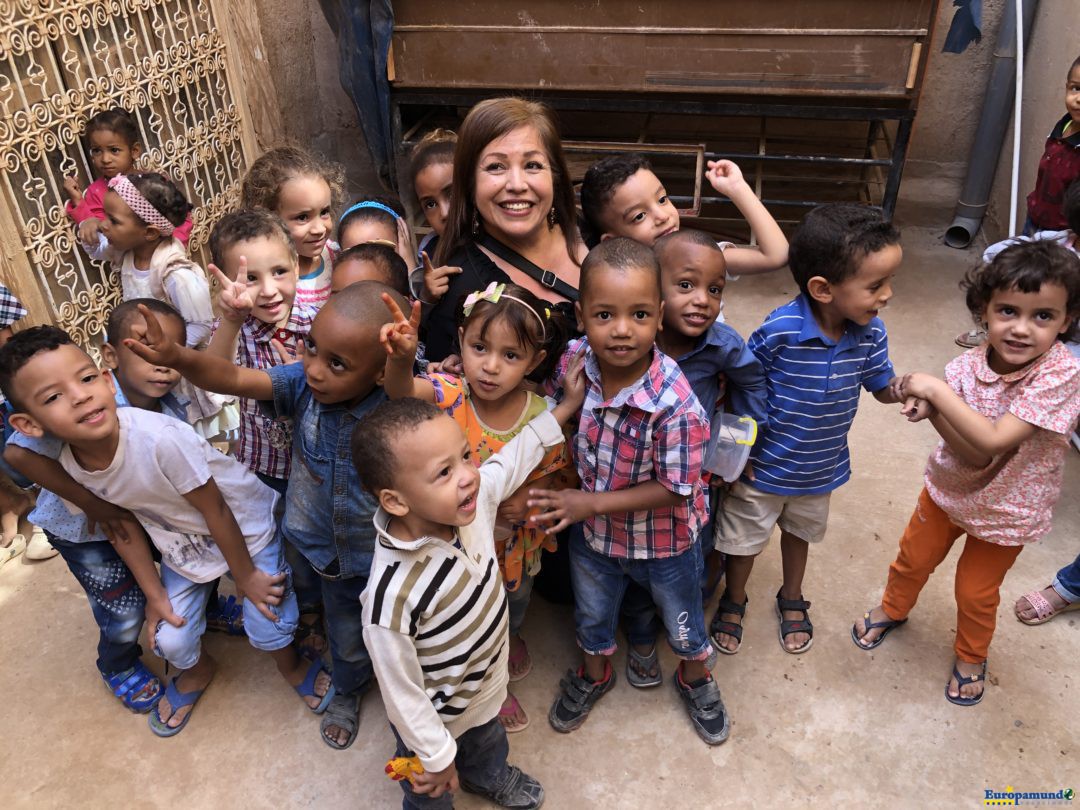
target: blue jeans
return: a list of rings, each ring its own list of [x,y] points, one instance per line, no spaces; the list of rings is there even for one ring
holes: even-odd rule
[[[523,571],[518,588],[513,591],[507,591],[509,623],[509,635],[513,636],[519,634],[531,598],[535,577],[527,574]]]
[[[580,525],[573,528],[570,535],[571,575],[575,598],[575,621],[578,645],[589,655],[611,655],[617,647],[615,636],[620,607],[629,582],[637,583],[650,598],[666,631],[669,645],[677,657],[687,660],[706,660],[711,646],[706,634],[700,586],[702,559],[699,551],[693,547],[678,556],[653,559],[628,559],[608,557],[588,548]],[[627,632],[632,643],[652,643],[644,640],[645,612],[640,610],[629,620],[642,624]]]
[[[298,601],[300,614],[316,613],[320,612],[322,600],[320,577],[311,564],[295,546],[285,540],[285,558],[292,572],[292,583]],[[265,484],[279,493],[280,497],[275,510],[275,518],[280,529],[283,514],[288,480],[260,473],[255,474]]]
[[[497,717],[484,724],[468,730],[456,739],[457,749],[455,764],[461,781],[467,782],[471,787],[494,791],[501,788],[508,775],[507,760],[509,749],[506,732]],[[429,808],[433,810],[450,810],[453,806],[453,796],[447,792],[435,800],[424,794],[414,794],[409,780],[402,780],[404,810],[412,810],[416,808]],[[404,744],[395,727],[390,725],[396,741],[395,757],[410,757],[414,753]]]
[[[59,553],[85,592],[94,618],[99,628],[97,667],[104,677],[130,669],[138,660],[142,652],[138,640],[144,620],[145,598],[129,569],[109,543],[100,541],[72,543],[46,532],[49,542]]]
[[[1052,584],[1054,589],[1062,599],[1069,603],[1080,602],[1080,554],[1074,561],[1059,570]]]
[[[205,631],[205,607],[215,582],[195,583],[163,563],[161,567],[161,578],[174,612],[187,620],[181,628],[160,621],[154,636],[154,651],[177,669],[185,670],[195,666],[201,656],[201,639]],[[285,581],[285,591],[279,604],[270,608],[279,620],[272,621],[262,614],[250,600],[243,599],[244,627],[250,644],[258,650],[269,651],[283,649],[291,644],[297,627],[299,616],[295,594],[288,576]],[[284,558],[283,541],[279,535],[264,548],[251,557],[256,569],[272,575],[282,572],[290,573]]]
[[[332,679],[337,695],[362,695],[370,687],[374,674],[372,664],[363,640],[362,614],[359,599],[367,584],[368,578],[364,576],[338,579],[320,578],[332,663]]]

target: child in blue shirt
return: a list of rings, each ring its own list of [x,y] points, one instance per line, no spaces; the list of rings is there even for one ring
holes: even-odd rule
[[[377,503],[361,486],[351,460],[350,440],[355,423],[387,398],[379,385],[386,358],[379,341],[380,327],[392,319],[380,295],[386,292],[402,309],[409,306],[405,298],[379,282],[363,281],[352,285],[331,296],[315,318],[301,350],[302,362],[260,370],[236,366],[223,359],[196,353],[164,337],[149,314],[146,344],[127,342],[131,349],[146,359],[178,370],[200,388],[258,400],[272,418],[284,417],[293,419],[292,463],[282,527],[283,536],[303,554],[320,575],[333,669],[334,696],[323,719],[322,740],[335,749],[348,748],[356,738],[361,697],[372,684],[372,664],[363,642],[359,598],[367,584],[376,538],[373,521]]]
[[[900,402],[898,382],[889,359],[885,326],[878,316],[893,294],[891,284],[902,258],[899,232],[873,208],[851,204],[822,205],[808,214],[792,238],[789,265],[801,292],[795,299],[772,312],[750,338],[749,346],[763,366],[767,380],[768,423],[752,450],[751,464],[725,498],[718,524],[717,549],[727,555],[726,589],[709,630],[717,651],[733,655],[739,648],[747,598],[745,588],[756,556],[762,552],[776,524],[780,525],[784,581],[776,597],[781,648],[793,655],[807,651],[813,642],[813,629],[801,591],[809,545],[824,539],[831,493],[851,477],[847,438],[863,387],[884,403]]]

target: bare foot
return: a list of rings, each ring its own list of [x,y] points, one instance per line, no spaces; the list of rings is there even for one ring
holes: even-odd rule
[[[528,723],[528,718],[520,704],[516,699],[513,694],[508,691],[506,700],[503,703],[498,716],[500,722],[508,733],[522,730]]]
[[[1014,606],[1014,611],[1018,618],[1026,620],[1034,620],[1038,618],[1038,614],[1036,610],[1029,602],[1026,596],[1021,596],[1016,602]],[[1060,611],[1069,606],[1070,603],[1066,602],[1051,585],[1040,591],[1041,595],[1049,602],[1055,613]]]
[[[974,698],[979,696],[984,691],[985,680],[971,682],[966,680],[963,686],[958,687],[956,677],[950,677],[948,688],[949,695],[953,697]],[[983,671],[984,663],[971,664],[957,659],[954,666],[966,679],[974,675],[980,675]]]
[[[196,666],[181,673],[175,680],[176,689],[182,694],[203,690],[207,687],[213,678],[216,664],[204,652]],[[157,705],[157,715],[169,728],[174,728],[180,725],[187,716],[194,708],[195,704],[184,706],[174,712],[168,701],[167,695],[163,694]]]
[[[510,639],[510,644],[508,664],[509,678],[514,681],[522,679],[531,671],[532,661],[524,640],[518,635],[512,635]]]

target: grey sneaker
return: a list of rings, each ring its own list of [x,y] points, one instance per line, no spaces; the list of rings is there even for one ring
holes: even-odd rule
[[[568,670],[566,676],[560,680],[561,693],[550,709],[548,719],[553,729],[561,733],[569,733],[582,725],[593,706],[600,698],[614,687],[616,680],[614,669],[609,663],[607,667],[608,677],[604,682],[593,683],[585,679],[581,671]]]
[[[493,791],[472,785],[462,778],[460,782],[461,788],[467,792],[483,796],[500,807],[524,810],[533,810],[542,806],[545,797],[543,788],[539,782],[515,766],[508,766],[506,778],[501,786]]]
[[[686,705],[689,716],[699,736],[710,745],[718,745],[727,740],[730,729],[730,723],[715,678],[711,677],[704,683],[694,688],[682,683],[678,669],[673,676],[674,686]]]

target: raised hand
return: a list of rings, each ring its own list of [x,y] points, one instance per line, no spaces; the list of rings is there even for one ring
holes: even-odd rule
[[[270,342],[271,349],[276,356],[278,365],[286,365],[301,362],[300,356],[291,356],[282,342],[273,337]],[[298,341],[301,345],[303,341]]]
[[[730,198],[732,194],[747,185],[740,168],[733,162],[729,160],[708,161],[707,166],[706,177],[713,189]]]
[[[145,337],[141,340],[129,338],[124,339],[123,344],[134,353],[151,364],[173,368],[179,360],[182,346],[166,338],[156,315],[142,304],[138,308],[146,323]]]
[[[235,322],[243,322],[250,313],[254,306],[254,301],[246,284],[240,279],[247,279],[247,261],[246,256],[241,256],[239,260],[239,266],[236,282],[230,279],[214,264],[208,264],[209,270],[220,286],[221,290],[218,301],[222,316],[228,320]]]
[[[423,252],[421,256],[424,269],[424,287],[429,303],[436,303],[447,293],[450,283],[451,277],[462,272],[462,267],[446,266],[434,267],[427,253]]]
[[[413,301],[410,316],[407,318],[395,300],[386,292],[380,296],[393,317],[393,322],[382,326],[380,332],[380,342],[384,347],[389,357],[402,360],[407,359],[411,362],[415,357],[418,344],[421,307],[420,301]]]
[[[83,193],[77,177],[73,176],[66,176],[63,181],[63,189],[68,196],[73,206],[79,206],[83,200]]]
[[[99,236],[101,221],[95,218],[88,218],[79,224],[77,231],[79,241],[84,245],[97,246],[99,240]]]

